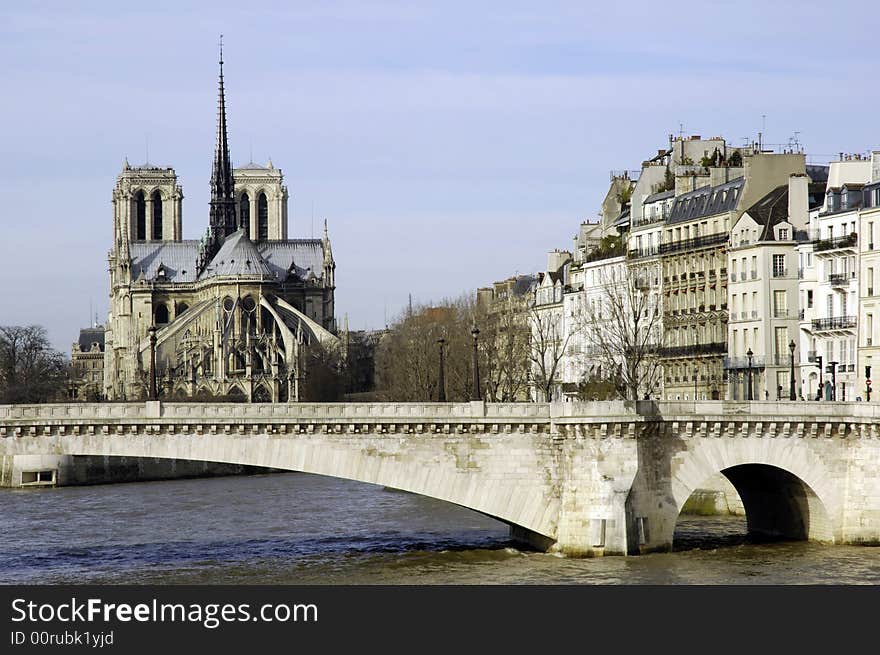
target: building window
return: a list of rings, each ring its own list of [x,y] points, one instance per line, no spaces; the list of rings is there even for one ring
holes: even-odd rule
[[[164,303],[160,303],[156,306],[155,315],[155,324],[158,325],[167,324],[169,321],[169,313],[167,307]]]
[[[866,346],[873,346],[873,314],[866,314]]]
[[[808,309],[813,307],[813,290],[807,290],[807,301],[806,305]]]
[[[787,298],[785,290],[777,290],[773,292],[774,314],[774,318],[787,318]]]
[[[784,277],[785,273],[785,254],[774,254],[772,257],[772,267],[774,277]]]
[[[873,267],[867,267],[867,296],[874,296],[874,271]]]
[[[142,191],[138,191],[135,196],[134,200],[135,220],[135,240],[141,241],[146,240],[146,206],[144,194]]]
[[[268,233],[268,203],[265,193],[261,193],[258,197],[257,206],[258,231],[257,240],[266,240],[269,238]]]
[[[247,193],[243,193],[240,199],[239,206],[239,222],[238,229],[245,229],[247,233],[249,231],[250,205],[250,200]]]
[[[162,224],[163,220],[162,209],[162,200],[161,195],[158,190],[151,195],[152,207],[152,238],[155,240],[163,240],[163,235]]]
[[[787,241],[789,237],[789,235],[788,237],[789,232],[787,228],[780,228],[779,231],[779,240],[783,241]]]

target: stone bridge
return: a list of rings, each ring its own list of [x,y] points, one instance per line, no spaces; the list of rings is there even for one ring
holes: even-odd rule
[[[367,482],[433,497],[472,509],[509,524],[514,538],[540,548],[576,555],[631,554],[671,548],[676,520],[687,498],[708,478],[721,471],[736,487],[745,507],[750,532],[761,535],[835,543],[880,543],[880,406],[865,403],[704,401],[695,403],[641,401],[543,404],[427,403],[272,404],[175,403],[63,404],[0,406],[0,457],[48,454],[174,458],[271,467]]]

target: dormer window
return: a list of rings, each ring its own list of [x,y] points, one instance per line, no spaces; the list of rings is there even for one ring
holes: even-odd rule
[[[786,228],[779,228],[778,233],[778,239],[781,241],[787,241],[789,238],[789,230]]]

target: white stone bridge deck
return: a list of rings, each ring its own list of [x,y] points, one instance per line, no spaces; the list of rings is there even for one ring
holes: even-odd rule
[[[383,485],[450,501],[494,517],[511,525],[513,535],[534,545],[574,554],[623,554],[670,548],[676,519],[688,496],[712,475],[722,471],[741,495],[751,531],[767,535],[839,543],[880,543],[880,475],[879,406],[866,403],[796,402],[663,402],[641,401],[543,404],[431,403],[347,403],[307,404],[157,403],[59,404],[0,406],[0,456],[47,454],[157,457],[233,463],[320,474]]]

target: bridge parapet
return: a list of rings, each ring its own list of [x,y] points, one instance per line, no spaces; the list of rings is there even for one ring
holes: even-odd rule
[[[432,417],[437,419],[504,418],[526,418],[546,420],[550,415],[546,404],[524,403],[487,404],[481,401],[466,403],[277,403],[170,403],[149,401],[145,403],[73,403],[18,405],[0,405],[0,419],[14,419],[155,418],[172,418],[181,417],[263,419],[268,418],[317,418],[352,419],[376,417],[391,418]]]

